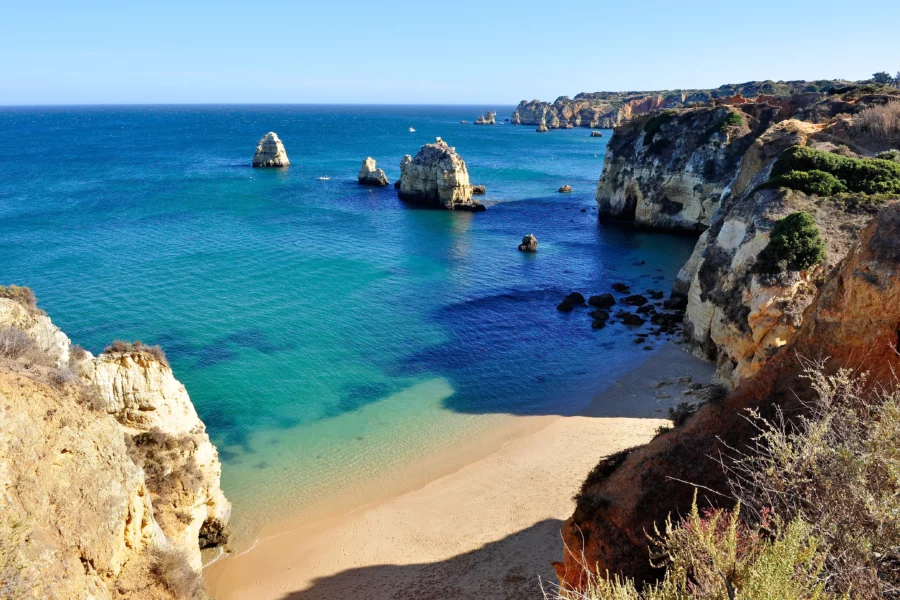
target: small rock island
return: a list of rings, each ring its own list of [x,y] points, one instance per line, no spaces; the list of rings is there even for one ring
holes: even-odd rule
[[[536,238],[533,234],[526,234],[522,239],[522,243],[518,246],[518,250],[524,252],[537,252],[538,242]]]
[[[488,111],[482,116],[478,117],[474,123],[477,125],[496,125],[496,115],[493,111]]]
[[[455,149],[438,137],[434,143],[423,145],[415,157],[407,155],[401,161],[401,174],[398,184],[398,196],[402,200],[436,208],[442,208],[450,210],[481,211],[485,210],[484,205],[473,199],[473,187],[470,183],[465,161],[456,153]]]
[[[275,132],[268,132],[259,140],[252,164],[256,168],[269,168],[288,167],[290,163],[283,144]]]
[[[363,185],[380,187],[389,186],[389,181],[382,169],[376,167],[376,160],[371,157],[367,157],[363,162],[360,170],[358,174],[358,184]]]

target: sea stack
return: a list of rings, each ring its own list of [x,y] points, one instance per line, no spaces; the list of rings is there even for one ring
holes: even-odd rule
[[[376,167],[376,163],[375,159],[371,157],[367,157],[363,162],[360,170],[358,174],[358,183],[362,185],[382,187],[389,185],[389,181],[382,169]]]
[[[548,132],[548,129],[545,123],[543,121],[537,126],[536,131],[537,132],[541,133]]]
[[[522,243],[518,246],[518,250],[524,252],[537,252],[538,243],[536,237],[532,234],[526,234],[522,239]]]
[[[475,122],[476,125],[494,125],[496,122],[496,116],[494,112],[488,110],[484,115],[477,118]]]
[[[252,164],[253,167],[286,167],[291,165],[282,142],[274,132],[268,132],[259,140]]]
[[[433,207],[454,210],[480,211],[485,210],[484,205],[472,199],[473,191],[464,160],[456,153],[455,149],[438,137],[434,143],[423,145],[415,158],[407,154],[401,161],[401,174],[399,182],[398,195],[402,200]]]

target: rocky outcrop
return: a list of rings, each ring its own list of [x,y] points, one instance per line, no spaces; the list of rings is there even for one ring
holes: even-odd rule
[[[522,239],[522,243],[518,246],[518,250],[524,252],[536,252],[538,247],[538,242],[535,236],[531,234],[526,234]]]
[[[473,195],[485,195],[486,193],[486,186],[484,185],[473,185],[473,187],[472,191]]]
[[[163,359],[145,350],[101,354],[97,357],[74,347],[46,316],[29,306],[13,307],[0,298],[0,327],[24,331],[44,358],[32,354],[22,359],[0,358],[0,514],[0,589],[17,598],[199,598],[202,594],[200,547],[225,542],[230,506],[219,486],[221,467],[216,452],[184,389]]]
[[[398,195],[402,200],[432,207],[454,210],[481,211],[485,206],[472,198],[472,188],[464,160],[456,153],[455,149],[438,137],[434,143],[424,145],[414,158],[407,154],[400,163],[401,175],[399,181]]]
[[[474,123],[477,125],[494,125],[496,122],[496,114],[491,111],[487,111],[483,116],[479,116]]]
[[[775,406],[788,421],[796,416],[814,392],[802,375],[804,364],[802,357],[814,359],[828,357],[827,369],[845,368],[869,372],[869,384],[890,383],[900,367],[900,355],[896,351],[900,306],[900,202],[893,202],[882,208],[837,265],[829,272],[809,303],[792,339],[724,401],[705,403],[682,427],[658,437],[646,446],[608,457],[601,462],[578,493],[575,513],[562,528],[565,550],[556,568],[562,584],[577,590],[584,585],[584,564],[596,572],[635,578],[638,583],[659,577],[647,558],[647,533],[672,514],[687,514],[697,490],[699,505],[721,506],[729,496],[720,459],[727,461],[732,449],[747,447],[759,432],[745,416],[751,407],[767,418],[776,418]]]
[[[542,123],[539,123],[536,129],[536,132],[543,133],[544,133],[548,132],[548,128],[547,126],[544,122],[540,122]]]
[[[274,132],[268,132],[259,140],[252,163],[252,167],[286,167],[290,165],[289,160],[282,142]]]
[[[873,216],[870,210],[850,210],[841,202],[824,202],[797,191],[782,189],[758,189],[758,185],[766,181],[778,156],[791,145],[818,144],[821,126],[789,119],[777,124],[756,140],[747,152],[710,228],[698,241],[691,258],[678,275],[674,293],[686,293],[688,303],[685,324],[686,339],[698,355],[717,361],[720,378],[732,387],[753,374],[777,351],[789,342],[802,323],[804,312],[813,300],[820,284],[844,258],[855,240],[857,234]],[[778,220],[794,212],[805,212],[813,216],[827,245],[827,260],[806,271],[788,271],[776,277],[757,273],[756,263],[758,255],[768,244],[770,231]]]
[[[569,185],[562,185],[558,190],[559,193],[571,193],[573,188]]]
[[[381,187],[390,185],[390,182],[382,169],[376,167],[376,163],[375,159],[371,157],[367,157],[363,162],[360,170],[358,174],[358,184],[363,185]]]
[[[665,111],[635,119],[616,129],[608,145],[602,174],[598,183],[596,198],[601,219],[627,222],[645,228],[699,233],[706,229],[723,193],[736,174],[741,158],[755,138],[781,116],[780,108],[767,106],[745,105],[737,109],[725,107],[707,107]]]

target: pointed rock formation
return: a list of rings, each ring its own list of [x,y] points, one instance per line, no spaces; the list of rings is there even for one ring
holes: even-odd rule
[[[450,210],[482,211],[486,208],[479,202],[472,199],[473,190],[464,161],[448,144],[438,137],[434,144],[425,144],[414,158],[407,154],[401,162],[401,176],[399,182],[398,195],[402,200]]]
[[[268,132],[259,140],[255,155],[252,164],[253,167],[286,167],[291,165],[282,142],[274,132]]]
[[[371,157],[367,157],[363,162],[360,170],[358,174],[358,183],[362,185],[382,187],[389,185],[389,181],[382,169],[376,167],[376,163],[375,159]]]
[[[537,252],[538,242],[536,238],[533,234],[526,234],[522,239],[522,243],[518,247],[518,251],[529,252]]]

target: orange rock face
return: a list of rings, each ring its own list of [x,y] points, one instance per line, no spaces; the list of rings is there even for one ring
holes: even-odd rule
[[[872,385],[886,381],[893,372],[900,372],[900,355],[896,350],[900,333],[900,201],[883,208],[861,233],[858,242],[819,290],[793,339],[721,404],[705,404],[685,425],[658,438],[635,452],[582,489],[574,515],[563,525],[562,534],[566,548],[561,562],[555,564],[561,584],[576,590],[584,585],[584,564],[599,573],[621,574],[643,582],[659,575],[650,565],[645,533],[668,516],[689,510],[695,487],[684,482],[700,485],[700,505],[723,505],[723,497],[703,490],[709,489],[728,494],[722,468],[714,459],[727,453],[724,444],[740,448],[757,433],[744,417],[747,408],[756,408],[765,416],[772,417],[776,405],[789,410],[799,408],[799,402],[812,396],[797,356],[809,358],[829,357],[827,369],[849,367],[869,371]]]

